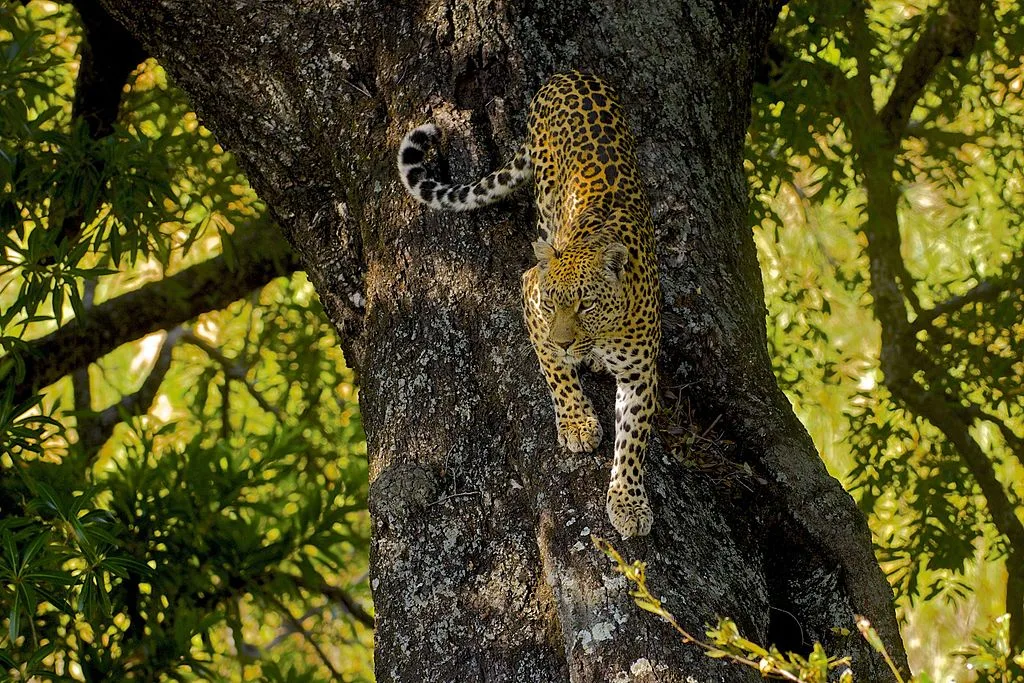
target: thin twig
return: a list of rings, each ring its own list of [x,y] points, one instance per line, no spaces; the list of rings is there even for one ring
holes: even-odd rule
[[[354,598],[343,589],[324,582],[318,585],[311,585],[301,576],[288,573],[285,575],[297,586],[310,593],[319,593],[336,602],[342,604],[351,616],[367,628],[371,629],[375,627],[374,617],[356,602]]]
[[[940,316],[950,314],[962,309],[969,304],[995,300],[1002,293],[1024,285],[1024,269],[1016,280],[994,279],[983,280],[963,294],[953,296],[938,303],[930,309],[922,310],[910,327],[911,332],[916,332],[924,329]]]
[[[343,80],[343,82],[351,87],[358,92],[362,94],[368,98],[372,98],[372,95],[369,91],[365,86],[361,86],[347,80]]]
[[[334,680],[344,680],[343,676],[334,666],[323,650],[308,631],[303,627],[300,620],[293,616],[288,608],[276,596],[268,592],[261,594],[269,602],[281,613],[292,627],[303,636],[306,641],[315,651],[321,660],[331,673]]]

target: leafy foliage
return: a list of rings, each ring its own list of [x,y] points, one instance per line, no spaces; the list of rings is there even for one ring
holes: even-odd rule
[[[769,338],[779,378],[834,469],[842,474],[871,518],[880,559],[910,615],[929,599],[972,599],[972,567],[978,562],[999,562],[1010,553],[1008,530],[997,526],[992,509],[1009,507],[1020,520],[1024,418],[1020,342],[1024,337],[1024,243],[1021,220],[1024,102],[1021,98],[1024,40],[1019,2],[942,3],[925,1],[789,3],[782,13],[772,44],[773,70],[755,90],[748,165],[754,197],[751,207],[761,256],[769,314]],[[918,46],[932,39],[949,16],[968,22],[976,11],[978,26],[969,50],[954,50],[927,73],[915,75],[918,91],[899,78]],[[901,106],[909,106],[909,120],[893,141],[863,121],[882,118]],[[908,394],[942,397],[956,421],[911,409],[903,398]],[[894,309],[878,298],[884,269],[893,270],[905,309]],[[990,470],[1001,484],[998,501],[982,491],[978,477]],[[868,193],[872,182],[895,185],[892,206]],[[872,253],[868,247],[890,224],[897,227],[892,244]],[[974,443],[988,463],[968,460],[961,445]],[[1004,607],[998,598],[983,606],[983,614],[999,615]],[[1005,605],[1020,620],[1022,605]],[[1005,566],[1010,573],[1023,571],[1014,560]],[[888,377],[882,375],[884,353],[889,356]],[[889,383],[904,369],[908,379]]]
[[[765,647],[742,636],[735,622],[727,617],[720,617],[716,626],[708,626],[705,634],[708,640],[702,640],[685,631],[647,585],[645,563],[641,561],[626,562],[618,551],[604,539],[592,537],[593,545],[612,562],[614,572],[623,576],[634,587],[629,593],[638,607],[661,618],[675,629],[683,641],[703,649],[706,656],[755,669],[765,678],[792,681],[799,683],[824,683],[837,673],[839,683],[851,683],[855,680],[847,658],[830,657],[819,642],[814,642],[807,656],[792,652],[782,653],[774,645]],[[967,658],[966,669],[979,672],[978,681],[1009,683],[1021,682],[1024,652],[1015,654],[1010,643],[1008,614],[996,619],[990,632],[976,636],[974,645],[963,654]],[[898,683],[905,681],[871,623],[865,617],[857,617],[855,627],[876,652],[882,655]],[[919,672],[908,683],[931,683],[933,679],[925,672]],[[843,635],[850,635],[843,628]]]
[[[230,265],[235,234],[263,222],[263,208],[228,154],[222,151],[154,61],[143,62],[130,78],[112,134],[95,137],[72,108],[82,35],[71,9],[46,2],[0,6],[0,516],[0,678],[95,681],[150,680],[368,680],[372,617],[368,612],[365,448],[352,374],[346,369],[334,334],[305,276],[282,277],[225,310],[209,312],[188,324],[123,346],[78,374],[16,403],[14,389],[25,380],[25,362],[35,340],[89,314],[92,307],[223,253]]]
[[[1009,615],[1003,615],[996,619],[991,628],[986,632],[975,636],[973,645],[963,653],[967,658],[968,667],[977,672],[979,683],[1021,683],[1024,679],[1024,651],[1015,652],[1010,644],[1009,623]]]
[[[774,646],[764,647],[743,637],[734,621],[727,617],[720,617],[715,627],[706,627],[706,641],[692,635],[681,627],[673,614],[667,610],[646,584],[646,564],[638,560],[628,564],[616,549],[605,540],[594,536],[591,542],[613,563],[613,571],[624,576],[635,588],[629,592],[637,606],[659,617],[671,625],[685,642],[703,649],[706,656],[717,659],[724,659],[739,665],[756,669],[763,677],[807,683],[824,683],[829,680],[831,672],[839,673],[840,683],[851,683],[853,679],[848,660],[844,658],[829,657],[819,643],[815,643],[808,657],[792,652],[783,654]]]
[[[112,134],[95,138],[73,110],[82,31],[71,9],[37,0],[0,6],[0,491],[0,666],[10,675],[66,680],[255,679],[290,681],[368,678],[366,464],[353,383],[308,282],[300,276],[279,280],[226,309],[120,348],[71,378],[15,402],[33,341],[89,314],[89,308],[221,254],[233,263],[234,236],[263,219],[264,208],[233,163],[151,60],[131,76]],[[909,121],[895,141],[859,134],[857,111],[879,113],[898,88],[900,71],[935,19],[963,4],[925,0],[862,2],[790,2],[783,11],[771,51],[777,66],[755,93],[749,168],[777,374],[835,469],[843,475],[871,516],[881,558],[909,614],[925,613],[934,598],[976,600],[979,566],[1011,556],[1013,549],[993,519],[991,503],[947,428],[909,409],[882,371],[881,348],[891,337],[880,321],[869,235],[879,219],[867,191],[868,155],[892,150],[886,182],[897,190],[894,211],[907,328],[903,331],[911,382],[970,416],[968,439],[983,449],[1019,519],[1022,490],[1024,247],[1021,228],[1024,41],[1019,1],[979,2],[980,22],[972,48],[934,68],[912,103]],[[804,658],[751,643],[724,619],[700,641],[721,657],[746,659],[767,674],[819,680],[838,663],[819,650]],[[1020,674],[1005,618],[968,650],[953,642],[984,679]],[[651,612],[664,609],[649,591],[637,597]],[[1003,605],[989,604],[978,610],[996,616]],[[644,591],[642,566],[629,569]]]

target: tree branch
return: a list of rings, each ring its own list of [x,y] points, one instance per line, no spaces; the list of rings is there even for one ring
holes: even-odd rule
[[[71,118],[84,120],[91,139],[98,140],[111,135],[120,107],[123,88],[130,73],[147,56],[140,44],[92,0],[78,0],[74,4],[79,15],[85,35],[78,48],[80,58]],[[95,417],[90,414],[91,390],[87,365],[72,373],[74,405],[79,412],[77,432],[88,452],[105,442],[104,427],[95,422]],[[53,225],[59,224],[60,234],[73,243],[80,237],[88,208],[82,201],[67,207],[62,198],[55,195],[51,202]],[[94,167],[94,173],[80,173],[83,183],[95,185],[96,179],[102,176],[102,161],[92,156],[85,162]],[[95,280],[85,280],[82,301],[84,309],[92,308]],[[82,198],[93,196],[92,190],[79,194]]]
[[[942,367],[928,359],[918,346],[915,334],[940,316],[975,301],[994,299],[1003,289],[993,281],[983,281],[963,295],[948,299],[929,310],[922,310],[914,295],[913,284],[900,251],[901,239],[897,212],[898,196],[891,177],[895,157],[913,108],[941,60],[950,56],[965,56],[973,47],[978,31],[979,0],[951,0],[947,13],[930,18],[920,38],[906,56],[890,97],[876,117],[871,109],[868,28],[862,9],[851,16],[851,44],[858,62],[858,74],[852,81],[852,106],[846,107],[854,148],[867,193],[865,232],[875,316],[882,326],[880,365],[893,397],[915,415],[932,423],[954,447],[984,495],[995,528],[1010,544],[1009,558],[1016,558],[1024,547],[1024,528],[1011,497],[996,476],[994,465],[969,431],[974,419],[994,419],[982,411],[973,414],[947,386],[947,393],[930,392],[914,378],[918,370],[937,380],[947,376]],[[1024,567],[1007,562],[1007,610],[1016,616],[1015,641],[1021,637],[1020,623],[1024,610]],[[918,315],[913,322],[908,320],[907,301]],[[1017,435],[1004,431],[1004,436],[1010,444]]]
[[[902,257],[902,240],[897,216],[898,194],[891,177],[899,138],[891,139],[874,109],[871,76],[869,69],[871,52],[870,30],[863,6],[851,14],[850,44],[858,65],[858,71],[850,81],[850,94],[846,99],[847,121],[851,129],[851,137],[863,175],[868,202],[867,209],[868,219],[863,229],[868,239],[869,267],[877,312],[881,310],[880,323],[900,332],[906,327],[906,305],[919,312],[920,306],[915,289],[916,282],[907,269]]]
[[[880,121],[887,132],[892,143],[896,144],[902,138],[913,109],[940,62],[947,57],[963,57],[970,53],[976,41],[979,26],[980,0],[953,0],[949,3],[947,12],[930,16],[921,35],[905,57],[889,98],[879,114]]]
[[[928,391],[909,381],[894,384],[890,386],[894,394],[912,410],[939,428],[957,449],[984,494],[995,525],[1000,533],[1006,536],[1009,542],[1017,547],[1024,548],[1024,523],[1016,516],[1015,507],[996,475],[993,463],[970,435],[970,426],[973,421],[970,411],[952,402],[948,396]],[[986,415],[983,419],[993,419]]]
[[[213,360],[222,366],[226,379],[224,391],[228,391],[228,384],[232,381],[242,383],[259,406],[266,412],[275,416],[280,423],[285,423],[285,416],[280,410],[268,402],[247,377],[249,367],[243,364],[237,359],[232,360],[223,354],[220,350],[194,334],[190,332],[183,336],[184,341],[200,349]],[[227,417],[225,413],[224,424],[227,424]]]
[[[80,440],[83,435],[92,431],[94,426],[93,416],[91,414],[91,387],[87,365],[76,369],[71,375],[74,406],[79,413],[77,420],[77,429]],[[94,304],[95,288],[95,280],[88,279],[83,282],[82,305],[84,310],[91,310]]]
[[[140,43],[102,9],[95,0],[76,0],[72,3],[79,14],[85,35],[79,46],[80,62],[71,117],[84,120],[92,140],[100,140],[110,135],[119,112],[124,84],[131,73],[147,56]],[[73,243],[80,237],[89,208],[87,204],[99,188],[95,185],[102,174],[103,162],[93,156],[84,162],[93,167],[93,171],[79,174],[87,187],[77,194],[78,200],[73,205],[65,206],[62,196],[55,196],[51,206],[51,225],[59,225],[62,237]]]
[[[84,119],[94,140],[111,134],[118,114],[124,85],[129,75],[148,56],[141,44],[93,0],[74,0],[72,4],[79,14],[85,35],[79,49],[81,59],[72,112],[73,117]]]
[[[296,632],[292,625],[289,623],[282,626],[280,632],[274,638],[274,639],[263,648],[266,651],[272,650],[283,641]],[[332,644],[360,645],[357,640],[343,637],[337,634],[333,634],[331,640]],[[330,603],[321,607],[308,609],[298,620],[303,621],[322,612],[326,609],[330,607]],[[253,651],[256,656],[262,656],[260,649],[246,643],[246,647]]]
[[[374,617],[359,605],[352,596],[343,589],[323,582],[318,585],[311,585],[298,575],[287,574],[288,578],[297,586],[310,593],[319,593],[338,603],[342,604],[352,617],[369,629],[374,629],[375,625]]]
[[[125,415],[134,416],[142,415],[148,411],[171,364],[173,348],[184,332],[180,326],[167,332],[154,366],[137,392],[123,397],[120,401],[98,413],[84,424],[80,417],[78,429],[80,444],[90,458],[94,457],[98,450],[109,437],[114,427],[123,420]]]
[[[960,295],[953,296],[938,303],[930,309],[922,310],[910,326],[908,331],[913,334],[926,328],[940,316],[953,313],[972,303],[996,300],[1002,293],[1011,289],[1024,287],[1024,269],[1020,269],[1016,278],[1008,279],[999,277],[983,279],[968,291]]]
[[[268,222],[263,222],[236,239],[236,263],[233,269],[223,255],[191,267],[177,274],[100,304],[90,311],[86,320],[75,319],[52,334],[30,343],[24,358],[26,368],[24,379],[15,387],[14,400],[20,403],[33,392],[54,382],[78,368],[89,364],[121,345],[156,331],[176,326],[208,311],[223,308],[276,277],[300,269],[297,259],[275,227]],[[13,359],[5,358],[0,363],[14,363]]]
[[[262,595],[269,602],[280,612],[295,631],[299,632],[315,651],[321,660],[331,673],[334,680],[344,680],[342,675],[334,666],[327,655],[307,630],[302,625],[298,619],[294,617],[286,605],[272,593],[265,591]]]
[[[969,433],[971,422],[959,413],[966,410],[952,403],[944,396],[928,392],[911,381],[890,385],[893,395],[913,412],[929,421],[943,433],[955,447],[982,491],[996,530],[1005,537],[1010,547],[1006,563],[1007,578],[1006,597],[1006,609],[1012,615],[1011,628],[1011,642],[1018,643],[1024,638],[1024,629],[1021,622],[1024,617],[1024,565],[1010,561],[1020,555],[1024,546],[1024,525],[1016,513],[1016,507],[997,477],[993,463]],[[983,419],[993,419],[983,413]]]

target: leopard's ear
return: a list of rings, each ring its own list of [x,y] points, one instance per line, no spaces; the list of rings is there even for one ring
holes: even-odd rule
[[[626,264],[628,260],[628,250],[622,243],[614,242],[605,247],[604,254],[604,264],[608,272],[617,278],[621,276]]]
[[[558,256],[557,252],[551,244],[545,240],[539,239],[533,243],[533,250],[538,262],[545,265],[553,258]]]

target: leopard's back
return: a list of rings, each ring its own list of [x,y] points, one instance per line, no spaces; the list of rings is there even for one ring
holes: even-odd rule
[[[645,193],[638,177],[635,145],[620,105],[611,87],[595,76],[577,72],[556,75],[538,91],[530,105],[528,147],[533,167],[537,206],[551,232],[548,237],[556,248],[587,234],[592,227],[588,224],[580,225],[579,217],[589,210],[618,210],[628,212],[639,221],[637,238],[647,243],[654,240]]]

